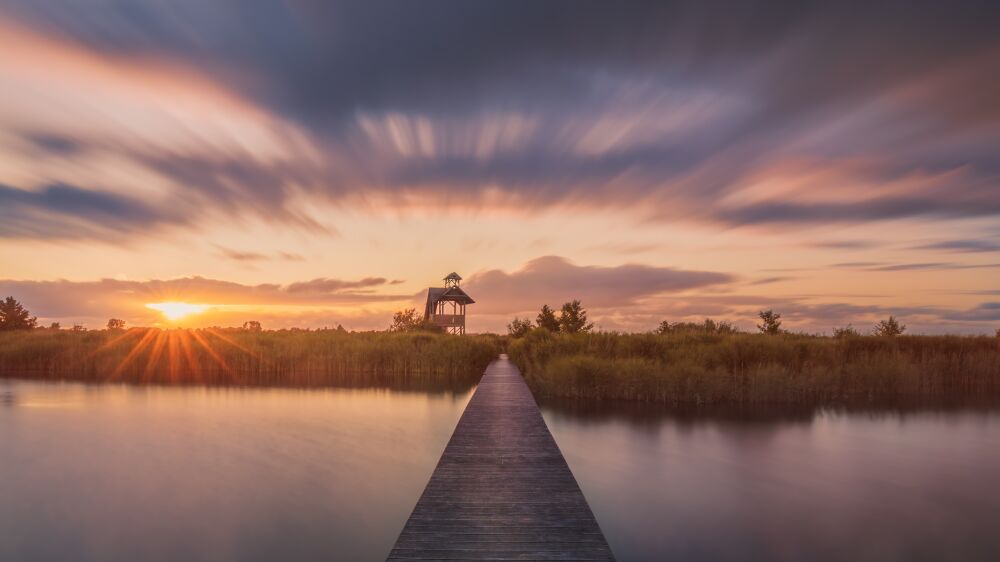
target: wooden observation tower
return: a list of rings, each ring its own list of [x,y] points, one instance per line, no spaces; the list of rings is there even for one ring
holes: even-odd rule
[[[438,327],[447,332],[457,334],[464,334],[466,325],[466,305],[476,303],[473,299],[460,288],[461,277],[457,273],[453,272],[444,278],[445,286],[440,288],[432,287],[428,289],[424,318],[431,324]]]

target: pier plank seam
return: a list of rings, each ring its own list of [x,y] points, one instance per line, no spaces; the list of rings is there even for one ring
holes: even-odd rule
[[[576,480],[547,427],[531,393],[516,367],[504,355],[489,366],[465,410],[426,487],[388,557],[388,562],[428,560],[585,560],[614,561],[613,554]]]

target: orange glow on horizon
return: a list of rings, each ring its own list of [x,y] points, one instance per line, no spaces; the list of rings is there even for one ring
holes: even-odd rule
[[[162,313],[168,320],[175,321],[190,315],[202,313],[210,308],[210,305],[200,304],[194,304],[175,301],[170,302],[154,303],[145,304],[146,308],[156,310]]]

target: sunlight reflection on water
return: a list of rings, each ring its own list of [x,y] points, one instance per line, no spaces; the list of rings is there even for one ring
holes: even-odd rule
[[[104,386],[7,382],[5,408],[0,408],[0,497],[0,560],[100,560],[104,561],[231,560],[377,560],[385,557],[429,477],[471,393],[449,394],[401,393],[382,390],[262,390]]]

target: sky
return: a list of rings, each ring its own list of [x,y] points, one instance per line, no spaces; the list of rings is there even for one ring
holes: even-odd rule
[[[267,328],[337,326],[360,330],[385,328],[395,310],[422,306],[427,288],[454,270],[477,303],[469,307],[469,331],[502,331],[514,316],[533,318],[540,306],[580,298],[600,330],[647,331],[667,321],[727,320],[752,330],[758,309],[774,309],[794,331],[827,332],[850,323],[863,331],[892,313],[918,333],[991,333],[1000,327],[1000,10],[996,2],[560,2],[346,2],[278,0],[0,0],[0,294],[19,298],[42,322],[102,327],[111,316],[135,325],[227,326],[258,319]],[[146,304],[173,301],[204,305],[204,311],[173,322]]]

